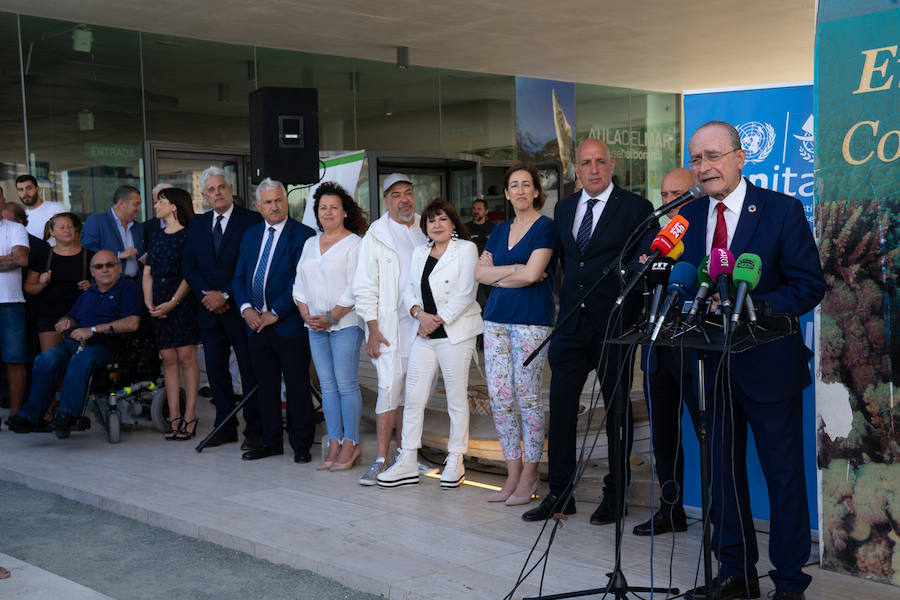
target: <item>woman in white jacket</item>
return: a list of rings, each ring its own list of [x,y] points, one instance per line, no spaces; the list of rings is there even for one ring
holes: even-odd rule
[[[453,206],[444,200],[436,199],[424,209],[420,223],[431,243],[414,249],[410,269],[409,283],[404,291],[402,304],[420,324],[410,352],[403,417],[401,452],[393,466],[377,476],[377,485],[386,488],[419,483],[417,451],[421,444],[425,408],[436,371],[440,367],[445,386],[450,424],[447,460],[440,479],[441,488],[457,488],[464,479],[463,455],[467,449],[469,417],[467,388],[470,363],[475,351],[475,341],[483,327],[480,308],[476,301],[477,285],[473,279],[478,257],[477,248],[468,238],[468,233]]]

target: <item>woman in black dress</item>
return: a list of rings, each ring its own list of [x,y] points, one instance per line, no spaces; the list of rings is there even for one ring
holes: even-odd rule
[[[56,329],[57,322],[70,311],[81,292],[90,286],[89,266],[93,252],[81,246],[80,239],[82,224],[79,218],[74,213],[64,212],[55,215],[48,220],[47,227],[56,244],[49,254],[45,265],[40,265],[41,271],[30,270],[23,287],[27,294],[38,296],[38,326],[40,346],[42,352],[63,343],[62,331]]]
[[[144,300],[150,315],[163,364],[163,372],[169,412],[169,429],[164,438],[170,440],[189,440],[194,436],[198,422],[196,415],[199,371],[195,347],[198,337],[197,310],[187,282],[181,274],[182,255],[185,242],[187,221],[194,216],[190,193],[178,188],[168,188],[160,191],[154,204],[155,216],[165,221],[165,228],[155,233],[150,241],[143,276],[143,288]],[[186,395],[185,411],[182,416],[180,409],[180,387],[179,366],[183,375]]]

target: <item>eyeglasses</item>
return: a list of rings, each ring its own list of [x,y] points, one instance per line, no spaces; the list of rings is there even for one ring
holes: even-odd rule
[[[736,148],[724,153],[714,152],[705,152],[700,155],[695,155],[690,158],[690,164],[693,168],[699,166],[703,160],[711,164],[716,164],[723,158],[729,154],[742,150],[742,148]]]
[[[117,262],[109,262],[105,263],[93,264],[92,263],[91,268],[97,270],[108,269],[112,269],[120,263]]]

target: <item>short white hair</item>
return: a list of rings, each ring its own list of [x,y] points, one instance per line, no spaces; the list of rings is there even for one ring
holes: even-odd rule
[[[219,176],[223,177],[226,183],[231,183],[227,172],[223,169],[219,167],[210,165],[211,166],[202,172],[200,180],[201,186],[201,190],[205,192],[208,179],[212,177]]]
[[[287,192],[285,187],[282,182],[268,178],[263,179],[257,187],[255,193],[256,201],[258,204],[261,200],[261,191],[265,190],[280,189],[287,198]]]
[[[154,197],[162,190],[165,189],[175,188],[172,184],[161,182],[152,188],[151,192],[151,196]]]

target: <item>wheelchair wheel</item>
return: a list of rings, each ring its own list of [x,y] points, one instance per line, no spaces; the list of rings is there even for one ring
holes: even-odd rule
[[[108,414],[107,425],[108,443],[115,444],[120,441],[121,423],[121,416],[118,411],[112,411]]]
[[[151,404],[151,419],[154,426],[159,432],[164,433],[168,431],[169,426],[167,421],[169,417],[169,412],[165,388],[164,386],[159,386],[153,392]],[[186,393],[183,387],[180,391],[180,406],[181,414],[184,414],[186,399]]]

